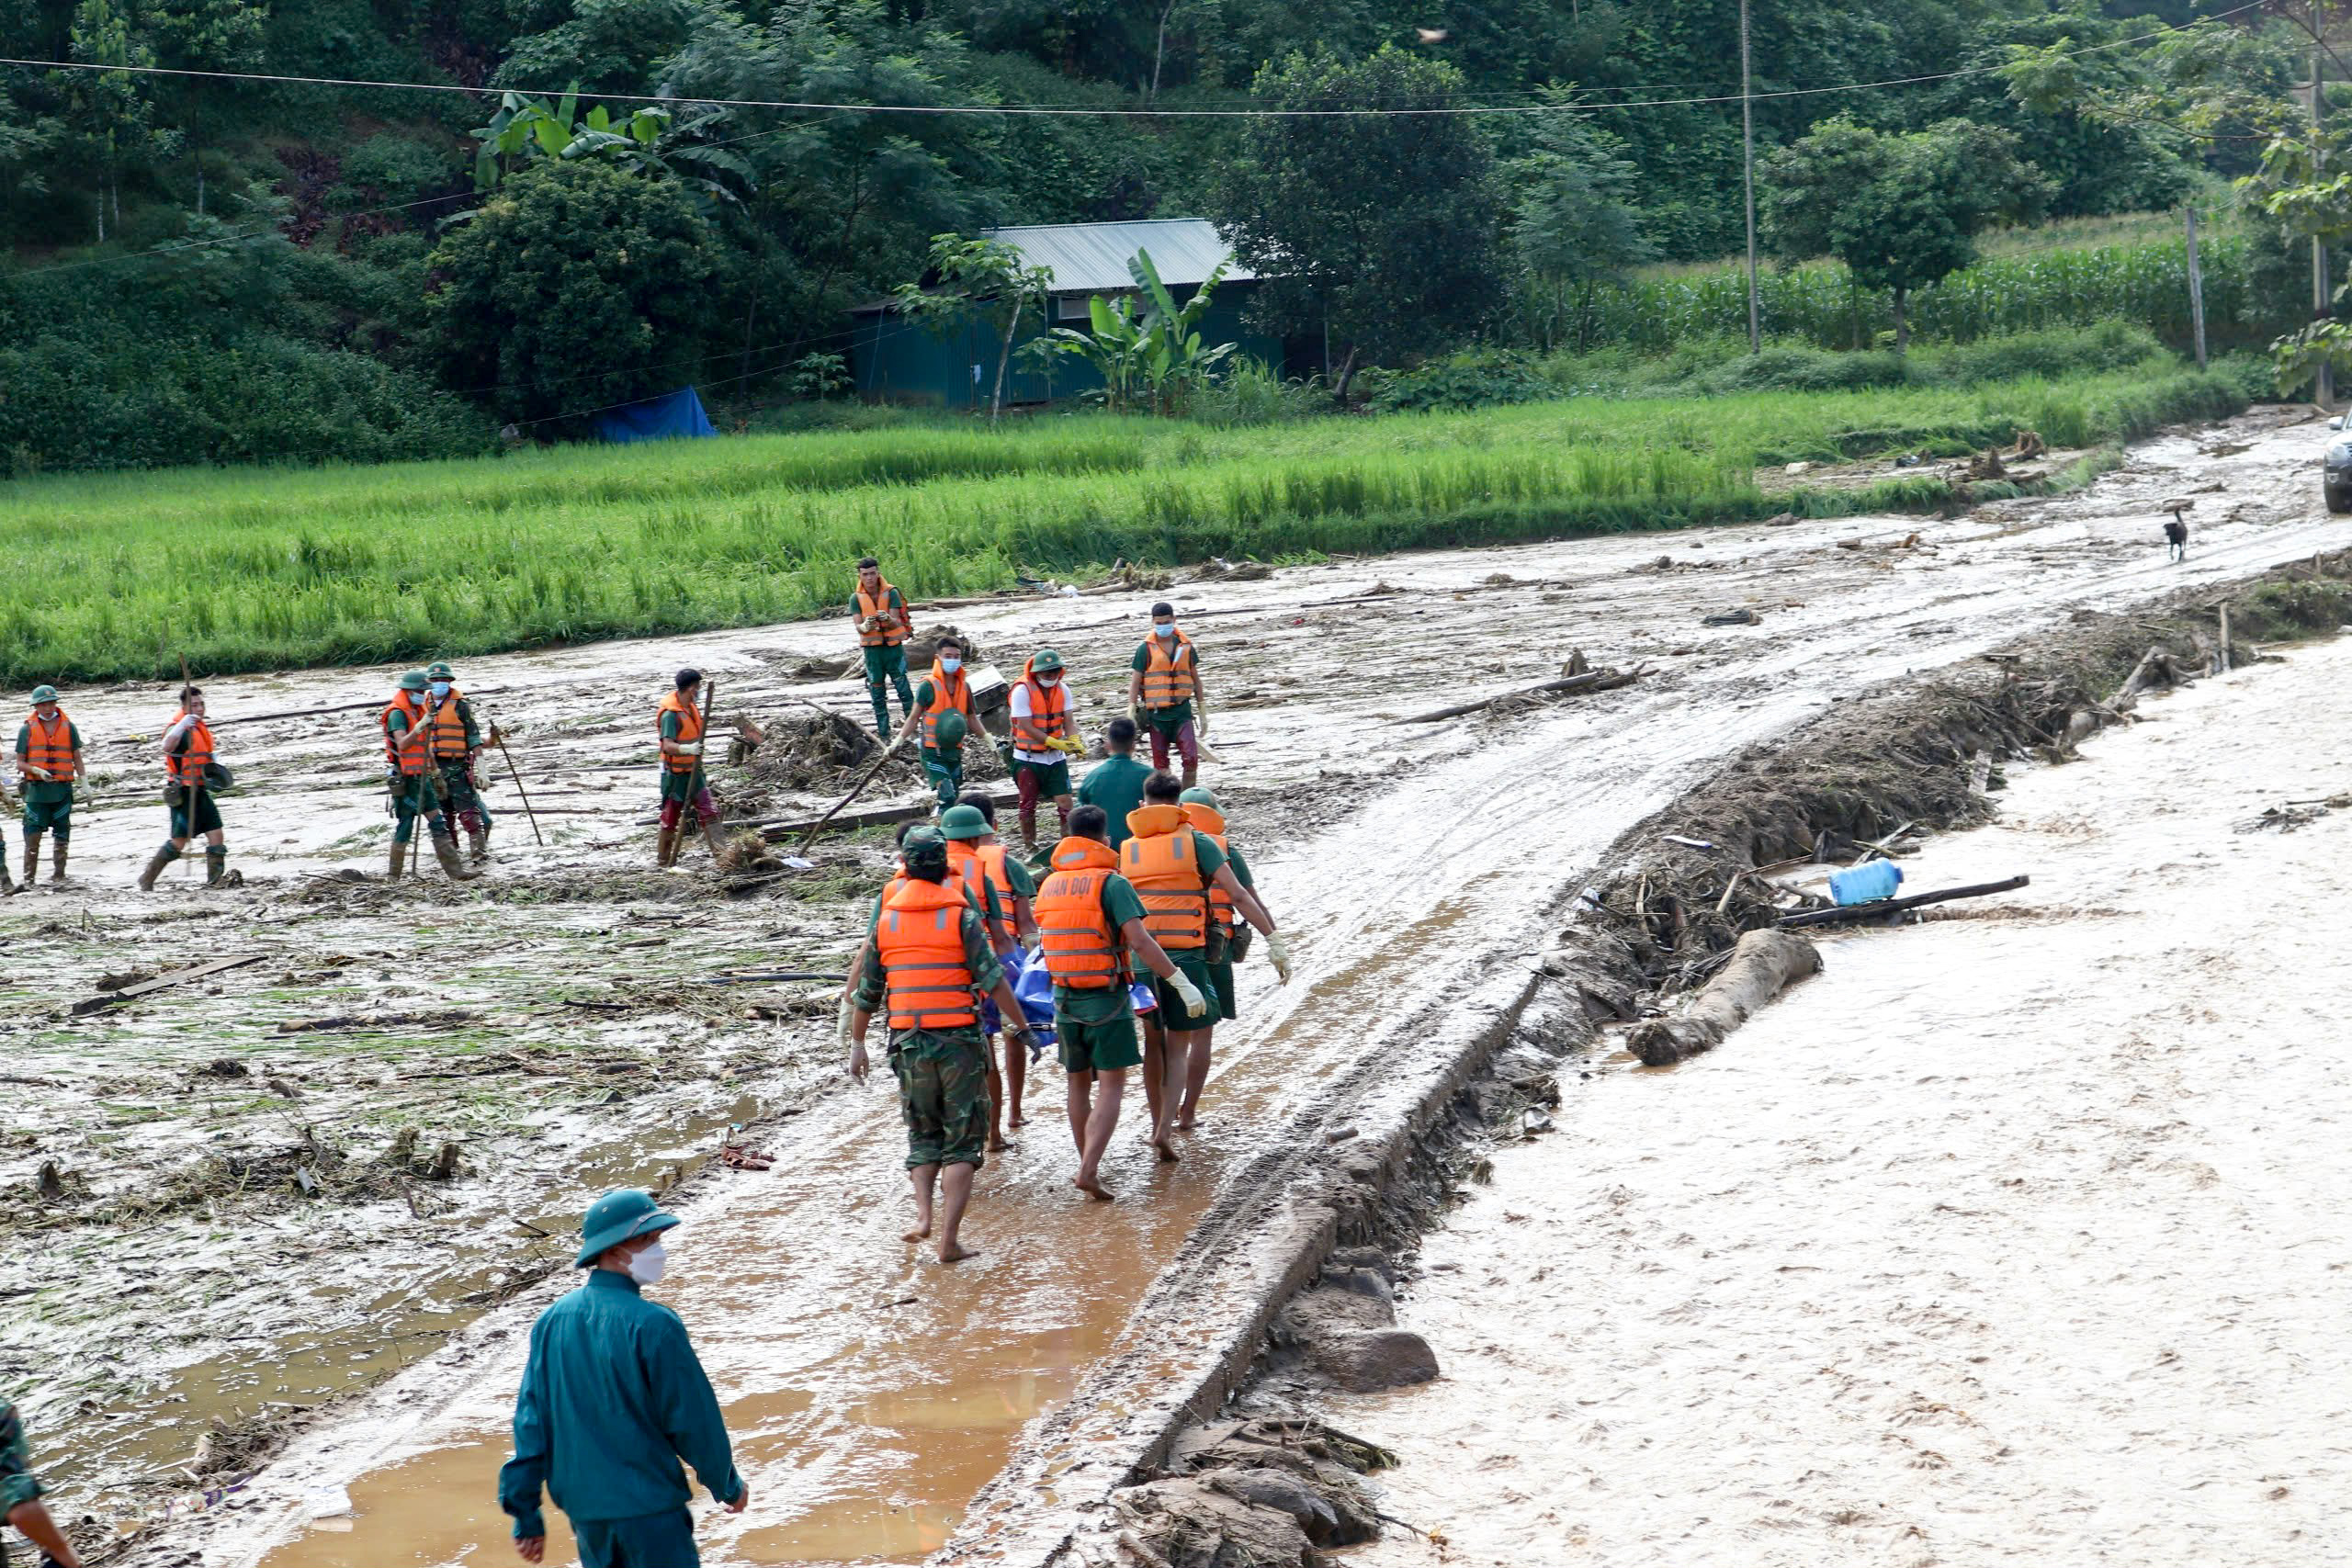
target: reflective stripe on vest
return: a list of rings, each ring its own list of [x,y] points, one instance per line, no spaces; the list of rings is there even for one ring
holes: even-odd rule
[[[974,725],[967,674],[960,670],[949,677],[935,660],[926,678],[933,692],[932,704],[923,713],[923,745],[937,751],[936,728],[939,717],[950,711],[961,712],[967,719],[967,730]]]
[[[1195,693],[1194,667],[1196,660],[1190,639],[1180,629],[1173,639],[1163,639],[1155,635],[1147,639],[1148,663],[1142,681],[1142,705],[1149,708],[1169,708],[1190,699]],[[1172,640],[1175,646],[1172,652],[1164,649],[1164,641]]]
[[[1230,851],[1223,815],[1208,807],[1187,803],[1182,807],[1186,818],[1194,829],[1207,836],[1230,861]],[[1238,926],[1237,911],[1230,897],[1220,886],[1212,883],[1208,890],[1212,928],[1230,931]]]
[[[1138,831],[1120,847],[1120,871],[1136,888],[1146,913],[1145,929],[1166,949],[1195,950],[1205,946],[1208,899],[1202,877],[1193,829],[1173,808],[1147,807],[1129,816],[1131,830],[1139,817],[1149,821],[1156,811],[1167,811],[1174,820],[1151,831]]]
[[[1053,854],[1056,868],[1041,886],[1034,906],[1044,958],[1054,984],[1079,989],[1102,989],[1123,980],[1125,969],[1120,943],[1102,908],[1102,888],[1113,873],[1114,852],[1092,840],[1065,839]],[[1073,845],[1087,847],[1071,853]]]
[[[466,725],[458,707],[463,694],[454,687],[432,716],[433,739],[431,744],[435,758],[444,761],[462,761],[469,750],[466,739]]]
[[[884,580],[876,595],[868,595],[861,586],[854,593],[859,610],[860,639],[862,644],[870,647],[895,647],[904,643],[909,634],[902,616],[889,610],[889,600],[895,590]],[[864,622],[874,616],[886,616],[886,625],[882,631],[870,632],[864,629]]]
[[[1004,865],[1006,852],[1005,845],[980,846],[974,840],[951,840],[947,842],[951,876],[969,886],[975,904],[980,904],[977,889],[984,883],[996,896],[997,917],[989,919],[984,906],[982,911],[993,948],[1001,954],[1010,952],[1018,942],[1012,913],[1013,890]]]
[[[676,736],[665,738],[683,744],[691,744],[701,739],[704,731],[702,716],[695,705],[684,698],[684,694],[673,690],[657,705],[657,736],[660,736],[662,715],[674,713],[679,716],[679,731]],[[700,757],[663,752],[662,759],[669,772],[678,773],[690,773],[702,764]]]
[[[201,784],[203,770],[214,760],[213,739],[204,719],[197,718],[185,739],[185,750],[165,757],[167,778],[174,778],[184,784]],[[187,715],[185,708],[173,718],[172,725],[176,726]]]
[[[943,885],[910,879],[897,887],[887,899],[876,932],[876,948],[886,976],[889,1028],[893,1030],[956,1028],[976,1024],[978,1015],[962,936],[961,918],[967,906],[964,894]]]
[[[74,765],[71,722],[61,707],[54,721],[45,723],[36,712],[28,716],[28,749],[24,759],[29,766],[44,770],[56,778],[71,778]]]
[[[410,736],[414,735],[424,719],[424,711],[409,692],[402,689],[380,713],[379,721],[388,765],[394,766],[402,776],[417,776],[431,771],[432,760],[428,747],[401,744]],[[401,736],[395,738],[390,722],[396,713],[404,716],[408,728]]]
[[[1069,732],[1069,694],[1066,681],[1047,689],[1024,670],[1023,687],[1029,696],[1030,716],[1015,721],[1015,744],[1030,750],[1050,750],[1043,742],[1061,738]],[[1020,730],[1024,727],[1037,739],[1035,744],[1026,743]]]

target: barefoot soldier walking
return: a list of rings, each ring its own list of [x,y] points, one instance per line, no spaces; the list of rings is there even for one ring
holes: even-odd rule
[[[982,1165],[989,1116],[986,1045],[979,1030],[978,995],[990,995],[1008,1021],[1024,1018],[989,942],[985,921],[960,890],[949,887],[946,840],[933,829],[910,831],[902,843],[907,876],[887,897],[870,952],[862,964],[847,1024],[853,1044],[848,1070],[862,1082],[869,1068],[865,1043],[873,1013],[888,1003],[888,1058],[896,1074],[909,1147],[907,1161],[918,1220],[902,1239],[917,1243],[936,1234],[936,1256],[946,1264],[973,1255],[959,1236],[975,1175]],[[1009,1033],[1008,1047],[1027,1051],[1034,1038],[1025,1022],[1014,1022]],[[934,1226],[934,1190],[940,1208]]]
[[[59,695],[53,685],[42,684],[31,693],[33,707],[18,734],[16,750],[22,784],[22,824],[25,836],[23,879],[28,887],[36,878],[41,836],[46,832],[53,839],[51,883],[65,881],[74,785],[85,775],[80,732],[59,705]]]
[[[1180,1131],[1194,1126],[1196,1109],[1210,1069],[1214,1031],[1218,1022],[1238,1019],[1234,970],[1236,960],[1245,952],[1251,930],[1223,886],[1213,884],[1209,890],[1210,910],[1204,956],[1216,1001],[1212,1013],[1194,1029],[1177,1121]],[[1218,799],[1208,788],[1196,786],[1183,791],[1180,802],[1187,820],[1225,853],[1227,865],[1238,885],[1257,896],[1255,881],[1239,847],[1231,842]],[[1283,939],[1269,937],[1270,957]],[[1278,963],[1287,976],[1286,945]]]

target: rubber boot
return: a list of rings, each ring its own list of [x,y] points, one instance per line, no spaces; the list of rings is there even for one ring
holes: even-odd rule
[[[395,840],[390,843],[387,876],[387,881],[398,881],[403,874],[409,846],[405,841]]]
[[[40,834],[28,834],[25,840],[22,868],[22,880],[28,887],[37,881],[40,855]]]
[[[701,832],[715,862],[719,858],[721,844],[718,830],[720,819],[718,816],[701,819]]]
[[[657,852],[657,867],[666,868],[674,863],[678,834],[675,828],[664,827],[660,831]]]
[[[1034,854],[1036,848],[1035,831],[1037,812],[1035,803],[1023,804],[1019,808],[1019,824],[1024,856]]]
[[[208,845],[206,851],[207,874],[206,886],[216,887],[221,885],[225,877],[227,856],[228,852],[224,845]]]
[[[445,830],[433,834],[434,852],[440,867],[448,877],[456,881],[472,880],[481,875],[480,872],[466,865],[459,854],[455,835]]]
[[[870,688],[870,695],[876,720],[876,732],[881,742],[887,745],[890,739],[891,732],[888,716],[887,688],[878,684]]]
[[[1198,767],[1196,763],[1187,763],[1182,769],[1181,773],[1182,786],[1187,789],[1193,787],[1197,782]]]
[[[487,863],[490,858],[489,844],[490,832],[487,828],[469,829],[471,861],[478,865]]]
[[[154,852],[137,881],[138,887],[142,891],[153,891],[157,878],[164,869],[181,857],[182,852],[167,841]],[[0,878],[5,878],[5,870],[0,870]]]
[[[51,859],[52,867],[51,878],[51,883],[63,883],[66,879],[66,867],[69,851],[68,838],[62,831],[53,834]]]

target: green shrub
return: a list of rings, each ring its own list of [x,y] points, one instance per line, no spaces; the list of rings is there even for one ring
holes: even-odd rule
[[[1366,372],[1365,406],[1381,412],[1455,412],[1541,400],[1555,395],[1555,386],[1521,355],[1500,350],[1473,350],[1442,356],[1406,372]]]

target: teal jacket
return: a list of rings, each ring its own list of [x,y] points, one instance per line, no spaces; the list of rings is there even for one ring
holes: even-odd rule
[[[675,1312],[642,1297],[636,1282],[623,1273],[597,1269],[581,1286],[548,1307],[535,1323],[513,1423],[514,1455],[499,1474],[499,1503],[514,1519],[517,1539],[546,1534],[540,1502],[542,1485],[573,1521],[633,1518],[682,1507],[692,1495],[679,1459],[687,1461],[718,1502],[731,1503],[743,1492],[716,1396]]]

